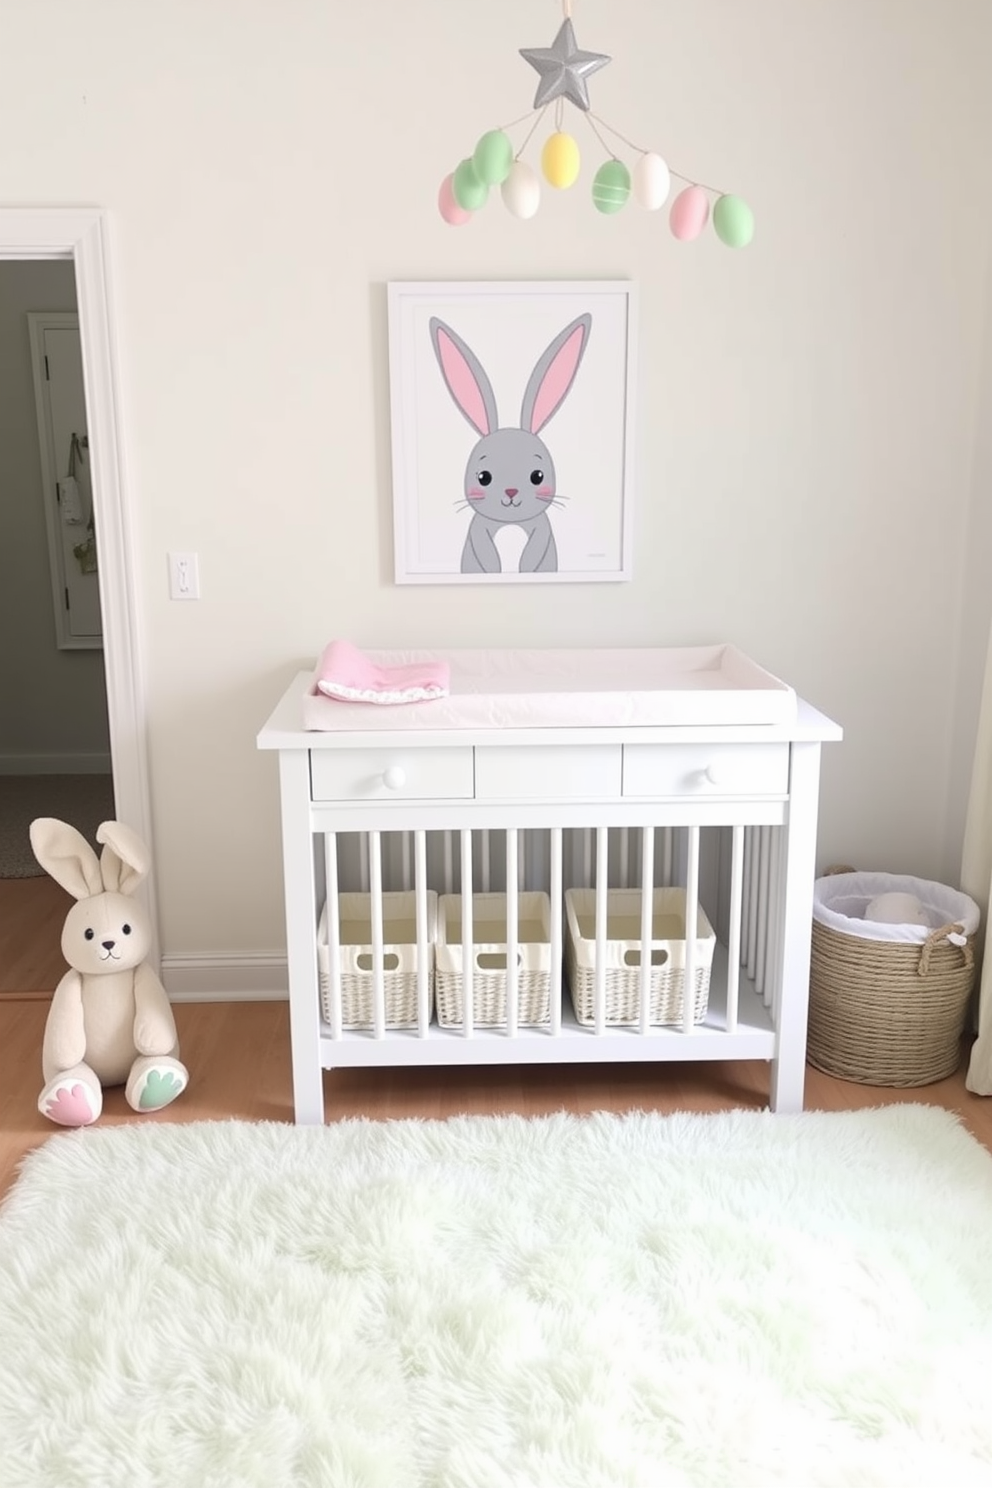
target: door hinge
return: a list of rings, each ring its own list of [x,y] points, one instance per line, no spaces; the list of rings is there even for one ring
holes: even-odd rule
[[[64,590],[65,600],[65,607],[67,611],[70,609],[69,592],[66,586]]]
[[[50,376],[49,363],[47,353],[45,356],[45,372],[46,380],[50,380]]]

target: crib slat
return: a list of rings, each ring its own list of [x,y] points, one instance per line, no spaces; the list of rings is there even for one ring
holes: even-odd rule
[[[748,957],[750,940],[749,929],[749,909],[751,882],[750,861],[750,842],[751,828],[744,827],[744,851],[742,893],[741,934],[741,968],[746,968]]]
[[[767,986],[768,996],[766,1000],[772,1009],[773,1024],[778,1027],[782,977],[781,954],[781,889],[782,857],[780,832],[775,828],[769,828],[770,852],[768,914]]]
[[[472,829],[461,829],[461,891],[462,925],[463,1007],[463,1032],[466,1039],[474,1035],[474,961],[472,848]],[[445,833],[446,837],[450,838],[451,833]]]
[[[753,827],[748,830],[749,864],[748,938],[746,970],[749,978],[755,979],[757,964],[757,934],[759,887],[759,842],[760,828]]]
[[[519,881],[518,848],[518,829],[508,828],[506,832],[507,890],[506,1010],[507,1036],[514,1039],[517,1032],[518,1008]]]
[[[700,827],[691,825],[688,830],[687,880],[686,889],[686,946],[683,995],[683,1033],[690,1034],[694,1031],[695,980],[697,957],[699,862]]]
[[[640,1034],[647,1035],[650,1029],[653,922],[654,878],[654,827],[644,827],[642,831],[641,912],[640,933],[641,937],[640,996]]]
[[[730,896],[730,915],[728,939],[726,1026],[727,1033],[736,1031],[738,1022],[739,982],[741,959],[741,940],[744,887],[744,828],[738,825],[732,828],[731,875]]]
[[[769,841],[770,827],[759,827],[759,914],[756,919],[759,930],[759,945],[757,945],[756,972],[754,972],[754,988],[763,1000],[765,1007],[769,1006],[770,996],[770,988],[767,979],[767,915],[769,915],[769,902],[767,902],[767,877],[769,873],[770,846]]]
[[[430,1015],[430,950],[428,932],[426,850],[426,831],[419,830],[414,833],[414,862],[416,918],[418,1037],[427,1038]]]
[[[342,1035],[342,996],[340,954],[340,936],[338,882],[337,835],[331,832],[324,834],[325,876],[326,892],[326,922],[328,942],[330,991],[331,1037],[339,1040]]]
[[[370,873],[373,973],[373,1030],[375,1039],[382,1039],[385,1034],[384,976],[383,955],[383,917],[381,835],[379,831],[371,831],[368,835]]]
[[[556,1037],[560,1032],[563,989],[562,971],[563,951],[563,892],[562,875],[563,845],[561,828],[552,828],[550,832],[550,912],[551,956],[550,1009],[551,1035]]]
[[[607,916],[608,862],[608,828],[601,826],[596,829],[596,891],[595,936],[594,1026],[597,1035],[602,1035],[605,1030]]]

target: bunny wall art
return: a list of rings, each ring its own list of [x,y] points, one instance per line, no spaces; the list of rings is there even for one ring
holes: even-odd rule
[[[544,574],[558,571],[558,553],[549,512],[558,497],[555,464],[549,447],[540,436],[565,399],[577,375],[591,334],[592,316],[586,312],[573,320],[552,340],[534,366],[524,392],[518,427],[500,426],[496,400],[490,378],[472,350],[452,327],[436,316],[429,321],[431,341],[444,382],[455,404],[478,437],[469,453],[464,478],[464,498],[471,515],[461,557],[462,574],[500,574],[503,570],[498,544],[499,533],[512,525],[523,530],[526,539],[519,561],[519,573]]]

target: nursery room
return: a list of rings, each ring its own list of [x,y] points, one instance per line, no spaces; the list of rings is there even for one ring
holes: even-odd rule
[[[37,0],[0,6],[0,470],[0,1454],[4,1488],[123,1484],[546,1488],[991,1485],[992,961],[982,960],[992,867],[992,209],[980,188],[991,125],[992,13],[976,0],[751,0],[507,0],[503,5],[157,0]]]

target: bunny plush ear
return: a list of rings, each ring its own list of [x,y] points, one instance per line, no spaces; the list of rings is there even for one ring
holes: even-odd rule
[[[103,888],[99,863],[95,853],[87,841],[74,827],[57,819],[39,818],[30,823],[29,833],[32,849],[39,864],[75,899],[82,900],[100,893]]]
[[[498,426],[497,406],[492,387],[487,375],[475,355],[461,338],[440,319],[432,316],[429,326],[432,343],[446,385],[456,405],[476,432],[483,436],[494,432]]]
[[[530,433],[537,434],[551,418],[563,401],[574,380],[588,342],[592,320],[591,314],[587,313],[574,320],[552,341],[536,365],[528,383],[522,403],[521,426]]]
[[[126,895],[131,894],[146,877],[150,868],[150,858],[144,843],[129,827],[118,821],[109,821],[101,824],[96,833],[97,840],[103,847],[99,865],[104,889]]]

